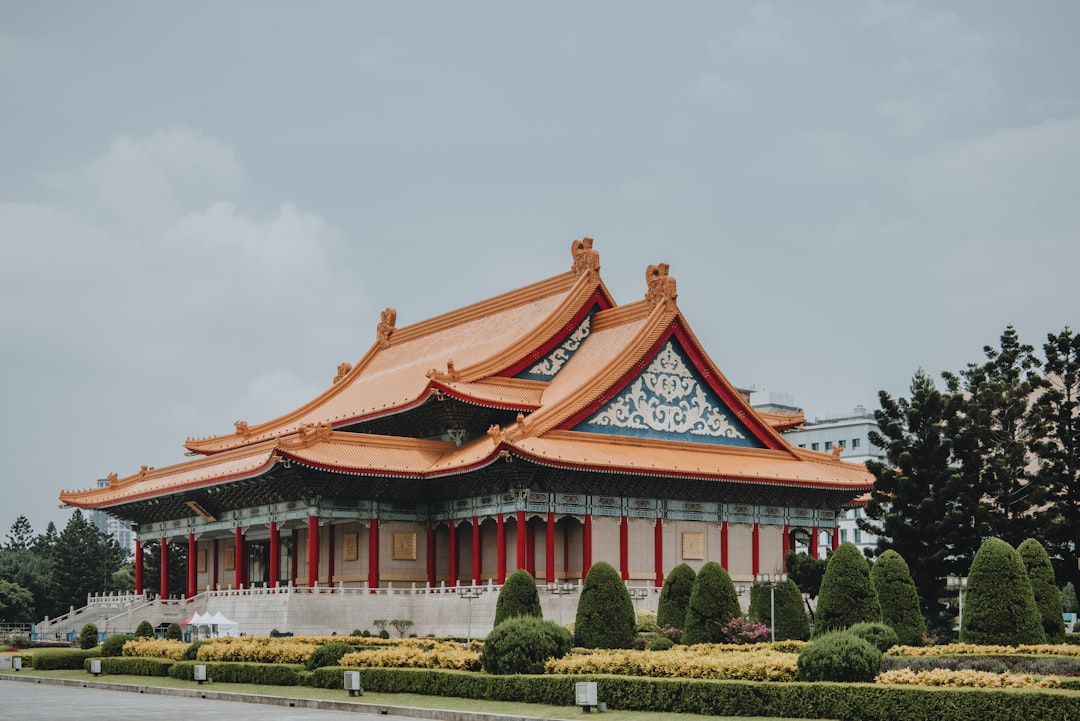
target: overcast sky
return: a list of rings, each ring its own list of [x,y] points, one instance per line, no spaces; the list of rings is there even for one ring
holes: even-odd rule
[[[789,392],[811,417],[876,407],[879,389],[904,395],[914,370],[959,370],[1012,323],[1025,341],[1039,346],[1050,331],[1080,327],[1080,81],[1080,3],[1069,2],[715,3],[6,2],[0,5],[0,446],[0,540],[20,513],[39,531],[70,516],[56,507],[60,490],[183,460],[184,438],[232,432],[234,420],[262,423],[326,389],[341,361],[356,362],[371,345],[382,307],[397,307],[399,327],[569,269],[571,240],[594,236],[605,280],[620,304],[642,298],[646,265],[666,261],[678,282],[679,305],[718,366],[738,386]]]

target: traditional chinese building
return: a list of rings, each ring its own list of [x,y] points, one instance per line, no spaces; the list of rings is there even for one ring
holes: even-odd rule
[[[110,479],[108,486],[61,493],[62,502],[132,521],[138,531],[136,589],[143,591],[141,549],[146,542],[187,544],[187,589],[167,589],[164,571],[159,585],[163,596],[227,587],[452,587],[460,583],[500,583],[516,568],[526,568],[541,582],[578,581],[595,561],[609,561],[627,580],[657,587],[678,563],[720,562],[737,581],[782,570],[784,552],[800,538],[816,556],[819,531],[835,531],[841,506],[872,486],[869,472],[832,454],[792,447],[778,431],[802,423],[802,415],[757,413],[713,363],[676,304],[676,284],[666,264],[648,266],[644,299],[618,306],[601,279],[599,255],[588,239],[573,242],[571,271],[415,324],[397,327],[395,310],[384,310],[371,348],[354,366],[343,362],[326,392],[281,417],[261,423],[236,422],[233,433],[185,441],[196,460]]]

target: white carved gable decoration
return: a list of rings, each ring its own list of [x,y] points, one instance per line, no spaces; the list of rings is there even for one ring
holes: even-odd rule
[[[586,316],[578,327],[559,347],[555,349],[542,361],[529,369],[529,374],[550,378],[556,375],[589,335],[591,327],[591,316]]]
[[[729,421],[722,408],[715,407],[670,340],[640,376],[631,384],[626,392],[614,399],[603,409],[590,418],[587,423],[602,426],[648,430],[666,433],[700,435],[720,438],[745,439],[744,435]]]

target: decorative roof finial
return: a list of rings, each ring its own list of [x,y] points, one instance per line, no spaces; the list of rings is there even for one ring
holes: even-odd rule
[[[579,275],[590,272],[599,272],[600,268],[600,263],[599,252],[593,249],[593,239],[588,236],[580,240],[576,240],[572,241],[572,254],[573,260],[572,271]]]
[[[380,348],[387,348],[390,344],[389,338],[395,329],[396,317],[396,309],[388,307],[381,312],[381,319],[377,327],[377,333],[378,343]]]
[[[656,265],[649,265],[646,272],[647,288],[645,299],[653,305],[657,305],[663,302],[675,303],[677,296],[675,278],[668,274],[669,266],[666,262]]]
[[[242,436],[246,436],[250,434],[249,426],[247,422],[242,420],[238,420],[234,422],[235,430],[235,434]]]
[[[832,449],[832,457],[835,459],[839,459],[843,451],[843,447],[839,445],[834,445]]]
[[[343,378],[351,371],[352,367],[351,363],[343,362],[337,366],[337,374],[334,378],[332,383],[336,384]]]

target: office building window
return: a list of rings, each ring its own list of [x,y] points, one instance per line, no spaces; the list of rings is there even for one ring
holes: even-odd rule
[[[844,448],[846,448],[846,441],[844,440],[839,440],[838,443],[839,447]]]
[[[852,440],[852,448],[859,448],[861,444],[861,439],[859,438],[855,438],[853,439]]]
[[[806,445],[804,444],[799,444],[798,448],[806,448]]]
[[[847,540],[847,536],[848,534],[847,529],[841,529],[840,532],[840,538],[841,542],[846,542]]]
[[[831,450],[833,445],[831,441],[826,441],[824,445],[824,450],[827,451]]]
[[[811,444],[811,450],[815,450],[815,451],[819,450],[819,443],[815,443],[817,442]]]

